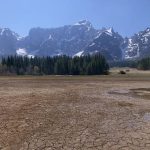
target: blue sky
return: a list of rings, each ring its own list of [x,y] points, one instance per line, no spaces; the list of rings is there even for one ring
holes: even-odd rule
[[[0,0],[0,27],[8,27],[23,36],[28,34],[29,29],[33,27],[57,27],[65,25],[72,24],[84,19],[91,21],[94,27],[97,28],[108,27],[112,27],[118,32],[124,36],[130,36],[137,32],[146,28],[150,26],[150,0]]]

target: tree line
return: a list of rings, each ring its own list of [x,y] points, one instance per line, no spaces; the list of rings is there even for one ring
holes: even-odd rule
[[[136,68],[140,70],[150,70],[150,57],[146,57],[148,58],[143,58],[139,60],[129,60],[119,61],[113,62],[109,62],[109,66],[112,67],[125,67]]]
[[[65,56],[45,57],[36,57],[32,58],[17,56],[10,56],[3,58],[2,59],[0,69],[0,74],[8,74],[27,75],[100,75],[107,74],[109,70],[109,66],[106,60],[101,54],[96,54],[98,55],[94,55],[90,56],[90,55],[79,57],[73,57]]]
[[[138,61],[136,60],[124,60],[122,61],[117,61],[109,62],[109,66],[112,68],[113,67],[120,67],[118,68],[124,67],[137,68],[138,66]]]
[[[148,58],[144,58],[139,61],[138,62],[138,69],[145,70],[150,70],[150,57],[146,57]]]

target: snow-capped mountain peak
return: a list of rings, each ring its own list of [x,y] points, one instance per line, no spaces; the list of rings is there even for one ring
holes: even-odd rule
[[[86,20],[82,20],[74,24],[76,26],[83,26],[92,27],[92,26],[91,22],[90,22]]]
[[[91,55],[93,54],[100,53],[104,55],[107,59],[112,60],[120,60],[122,56],[121,51],[120,45],[122,44],[123,40],[122,36],[121,36],[116,32],[114,32],[113,28],[107,28],[109,29],[104,28],[103,29],[99,31],[97,36],[94,39],[85,49],[84,55],[85,54],[91,54]]]
[[[12,31],[8,28],[0,28],[0,36],[11,37],[13,37],[17,40],[21,40],[23,37],[20,36],[16,33]]]
[[[112,36],[114,31],[113,32],[113,28],[110,28],[104,31],[104,32],[109,35]]]
[[[109,29],[105,29],[99,30],[98,35],[94,38],[96,39],[103,35],[104,34],[109,36],[113,36],[115,33],[113,29],[114,28],[107,28]]]
[[[55,56],[59,55],[78,56],[82,56],[88,54],[94,54],[99,52],[105,56],[109,60],[133,59],[137,58],[150,56],[150,27],[129,38],[124,38],[116,32],[111,28],[103,28],[99,30],[95,29],[89,21],[85,20],[82,20],[77,23],[73,25],[67,25],[62,27],[54,28],[46,28],[48,29],[40,28],[35,28],[31,29],[28,36],[22,38],[16,33],[12,31],[8,28],[0,28],[0,56],[14,55],[16,54],[18,55],[31,57],[38,56]]]

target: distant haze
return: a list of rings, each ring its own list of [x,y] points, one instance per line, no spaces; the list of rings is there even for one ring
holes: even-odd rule
[[[148,27],[150,27],[150,0],[1,0],[0,16],[0,27],[7,27],[13,30],[23,36],[27,35],[30,28],[35,27],[42,27],[46,28],[57,27],[72,24],[84,19],[88,20],[92,23],[94,27],[99,29],[103,27],[113,27],[117,31],[123,36],[130,36],[139,31],[143,30]]]

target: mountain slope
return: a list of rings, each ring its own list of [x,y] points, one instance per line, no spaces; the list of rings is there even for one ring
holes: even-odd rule
[[[122,57],[122,52],[120,47],[123,41],[123,38],[111,28],[110,29],[106,29],[99,32],[99,34],[93,41],[93,42],[88,45],[85,50],[83,54],[81,55],[88,54],[92,54],[99,53],[103,54],[106,58],[106,59],[111,60],[120,60]]]
[[[16,53],[17,43],[19,39],[20,41],[20,39],[19,35],[7,28],[0,28],[0,55],[4,55],[2,56],[7,55],[14,54]]]
[[[150,28],[145,29],[147,30],[142,31],[137,34],[136,34],[130,38],[126,38],[124,41],[124,45],[123,43],[122,48],[124,52],[124,59],[129,59],[142,58],[148,56],[150,56]]]

